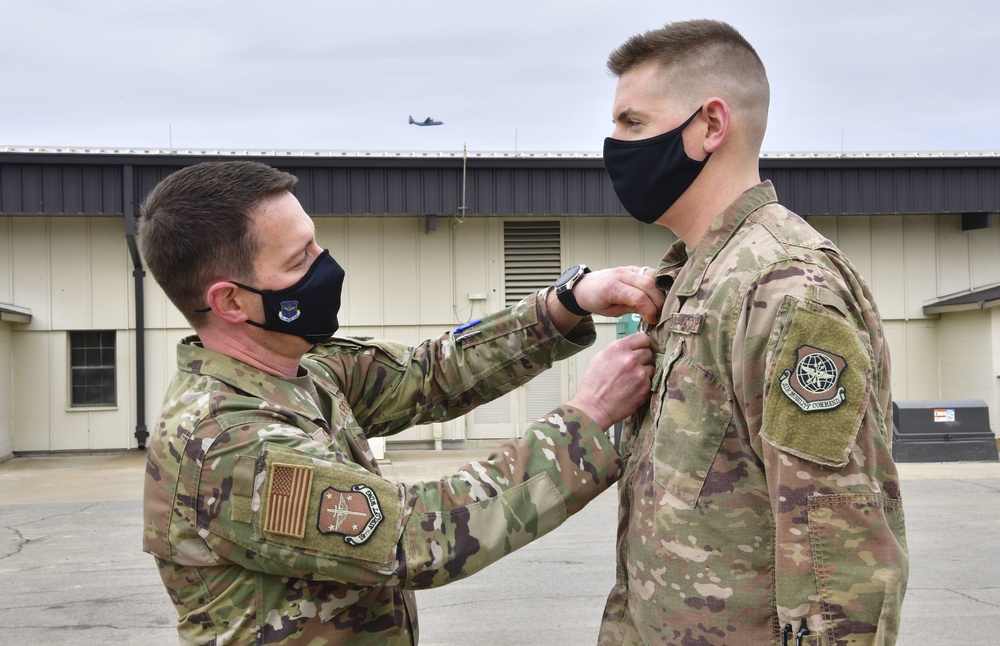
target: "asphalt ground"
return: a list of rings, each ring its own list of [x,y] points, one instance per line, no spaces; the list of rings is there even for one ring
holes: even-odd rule
[[[135,452],[94,455],[21,456],[0,465],[0,644],[99,646],[176,644],[175,614],[150,557],[141,552],[143,453]],[[417,592],[422,646],[484,645],[497,646],[595,644],[603,604],[614,577],[616,497],[610,490],[552,533],[473,576],[440,589]],[[1000,636],[1000,462],[969,462],[944,464],[900,464],[911,560],[911,572],[899,644],[910,646],[996,645]],[[435,479],[470,461],[487,457],[489,450],[399,451],[388,449],[383,469],[388,478],[404,481]]]

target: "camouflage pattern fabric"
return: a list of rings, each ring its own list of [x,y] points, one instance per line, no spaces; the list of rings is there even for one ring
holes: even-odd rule
[[[751,645],[780,644],[835,645],[894,644],[908,575],[908,559],[898,477],[891,453],[889,357],[877,309],[863,280],[839,250],[796,215],[779,206],[769,181],[749,190],[715,220],[689,258],[682,241],[670,248],[657,271],[658,285],[668,293],[660,321],[651,331],[658,349],[652,399],[624,427],[621,451],[627,465],[620,484],[617,580],[606,605],[599,644]]]
[[[438,481],[396,485],[382,478],[366,437],[396,433],[415,424],[453,418],[511,390],[596,340],[593,322],[585,318],[566,339],[551,325],[542,297],[534,296],[469,328],[411,348],[391,343],[333,339],[303,358],[300,378],[281,379],[201,347],[194,336],[178,346],[178,372],[167,393],[159,423],[150,437],[144,498],[144,550],[154,555],[165,586],[179,614],[178,634],[184,644],[414,644],[419,633],[412,589],[438,586],[463,578],[550,531],[617,480],[622,464],[602,429],[582,413],[563,406],[530,426],[522,438],[505,442],[489,457]]]

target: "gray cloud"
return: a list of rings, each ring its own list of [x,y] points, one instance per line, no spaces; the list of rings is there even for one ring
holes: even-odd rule
[[[755,45],[768,67],[773,93],[767,151],[1000,150],[996,77],[1000,57],[993,42],[1000,6],[990,0],[956,0],[952,2],[844,0],[836,3],[723,0],[709,7],[679,1],[511,0],[499,3],[447,1],[346,3],[338,0],[169,2],[39,0],[12,4],[4,9],[5,38],[0,41],[0,79],[6,100],[0,103],[0,145],[273,149],[421,150],[542,150],[598,151],[608,131],[614,83],[603,66],[608,52],[628,36],[679,18],[708,17],[730,21]],[[407,124],[407,115],[444,119],[442,128],[416,128]]]

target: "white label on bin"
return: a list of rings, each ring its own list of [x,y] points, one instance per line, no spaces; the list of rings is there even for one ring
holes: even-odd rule
[[[955,422],[955,409],[934,409],[934,422]]]

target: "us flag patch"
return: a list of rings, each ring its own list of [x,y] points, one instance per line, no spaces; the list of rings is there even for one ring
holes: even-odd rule
[[[313,474],[313,467],[276,463],[272,467],[266,517],[263,524],[263,531],[298,538],[304,537],[306,521],[306,512],[308,508]]]

